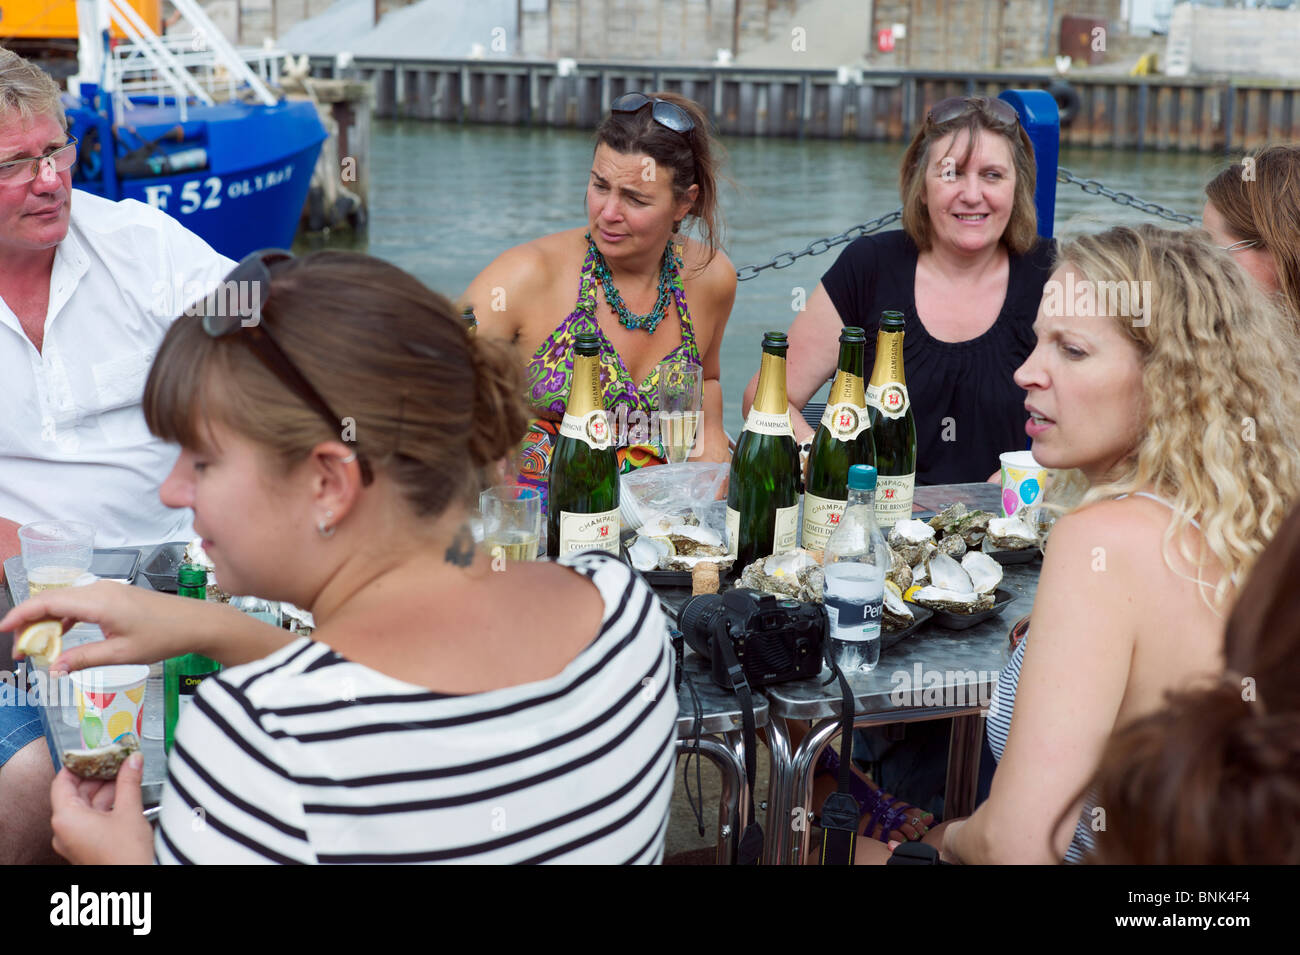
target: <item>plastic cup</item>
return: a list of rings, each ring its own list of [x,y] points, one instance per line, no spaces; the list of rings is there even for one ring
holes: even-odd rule
[[[89,524],[72,521],[40,521],[23,525],[18,532],[24,570],[27,577],[30,596],[35,596],[43,590],[74,585],[80,576],[88,572],[92,562],[94,546],[94,528]]]
[[[1035,461],[1030,451],[1002,452],[1000,459],[1001,504],[1003,517],[1012,517],[1022,509],[1036,507],[1042,500],[1048,470]]]
[[[485,544],[494,560],[500,557],[517,561],[531,561],[537,559],[542,543],[541,497],[537,489],[521,485],[502,485],[485,489],[480,496],[480,513]]]
[[[142,664],[102,666],[71,673],[82,741],[84,748],[93,749],[108,745],[127,733],[133,733],[138,740],[143,738],[142,719],[149,667]]]

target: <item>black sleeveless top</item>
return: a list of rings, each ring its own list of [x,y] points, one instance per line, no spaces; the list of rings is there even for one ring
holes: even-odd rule
[[[868,336],[866,369],[871,369],[881,311],[892,310],[904,313],[904,370],[917,428],[917,484],[984,482],[999,466],[999,453],[1027,448],[1025,391],[1014,383],[1012,375],[1033,350],[1036,340],[1032,328],[1055,252],[1055,241],[1041,239],[1025,256],[1010,254],[1007,294],[1000,313],[989,330],[972,340],[945,343],[930,336],[917,316],[914,292],[918,248],[902,230],[861,237],[850,244],[822,278],[822,283],[844,324],[864,327]]]

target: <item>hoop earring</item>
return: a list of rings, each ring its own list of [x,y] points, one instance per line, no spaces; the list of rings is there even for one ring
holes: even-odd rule
[[[327,522],[333,518],[333,512],[327,509],[325,512],[325,517],[317,522],[317,529],[322,537],[327,538],[332,537],[337,528],[327,526]]]

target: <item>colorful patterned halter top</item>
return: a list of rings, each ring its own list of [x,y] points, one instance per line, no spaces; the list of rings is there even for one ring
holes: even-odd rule
[[[657,409],[658,364],[638,387],[612,344],[606,339],[596,319],[596,290],[599,284],[595,274],[597,251],[591,246],[582,266],[576,307],[538,349],[528,362],[526,397],[534,407],[563,415],[572,373],[573,339],[579,333],[595,334],[600,344],[600,380],[606,408],[615,424],[615,435],[625,436],[640,425],[649,430],[650,415]],[[522,445],[520,482],[545,488],[550,453],[559,425],[540,419],[533,421]],[[673,246],[672,271],[668,277],[672,300],[680,317],[681,343],[660,361],[689,361],[702,364],[685,295],[680,246]],[[663,461],[663,449],[652,443],[618,447],[618,456],[622,473]]]

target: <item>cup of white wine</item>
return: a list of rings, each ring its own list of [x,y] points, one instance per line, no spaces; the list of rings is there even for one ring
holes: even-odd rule
[[[35,596],[46,590],[73,586],[91,568],[94,546],[94,528],[90,524],[73,521],[39,521],[23,525],[18,531],[23,567],[27,578],[29,596]]]
[[[660,442],[663,446],[667,462],[671,464],[683,463],[692,455],[695,446],[702,403],[702,367],[692,362],[680,361],[666,361],[659,364],[657,381]]]
[[[503,558],[508,561],[535,561],[539,554],[542,524],[541,497],[538,489],[522,485],[501,485],[485,489],[480,496],[480,511],[485,546],[493,559]]]

